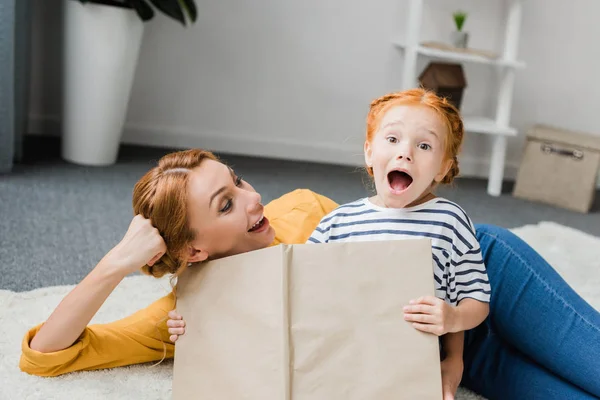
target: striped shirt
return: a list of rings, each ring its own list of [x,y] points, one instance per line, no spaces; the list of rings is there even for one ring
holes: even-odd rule
[[[435,198],[422,204],[408,208],[386,208],[375,205],[367,197],[353,202],[340,206],[323,218],[306,243],[320,243],[358,241],[395,240],[422,238],[429,238],[432,243],[432,257],[436,296],[454,306],[464,298],[470,298],[489,303],[491,290],[480,247],[475,235],[475,229],[470,219],[459,205],[443,198]]]

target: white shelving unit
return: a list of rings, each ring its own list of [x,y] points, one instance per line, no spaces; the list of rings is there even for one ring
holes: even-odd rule
[[[516,69],[526,67],[524,62],[517,60],[518,41],[522,12],[522,0],[510,0],[505,27],[504,49],[502,55],[496,59],[467,53],[443,50],[421,46],[419,36],[424,0],[408,0],[409,8],[404,41],[397,41],[393,44],[404,52],[404,65],[402,81],[402,90],[418,87],[417,62],[419,56],[461,63],[475,63],[486,64],[499,69],[500,79],[497,95],[495,118],[479,117],[464,117],[466,131],[476,133],[485,134],[493,136],[493,141],[487,191],[491,196],[497,196],[501,194],[506,152],[507,138],[517,135],[517,130],[510,126],[510,114],[512,103]]]

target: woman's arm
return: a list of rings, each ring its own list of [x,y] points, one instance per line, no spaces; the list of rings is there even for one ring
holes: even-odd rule
[[[43,325],[29,344],[32,350],[44,353],[55,352],[71,346],[80,336],[89,322],[110,294],[126,275],[139,269],[146,264],[151,265],[163,256],[166,249],[164,241],[156,229],[152,226],[150,221],[138,215],[133,219],[127,232],[122,241],[105,256],[100,262],[63,300]]]
[[[124,273],[119,270],[109,259],[104,258],[61,302],[43,325],[30,343],[30,349],[44,353],[53,352],[64,349],[72,345],[82,333],[84,329],[109,295],[124,277]]]
[[[33,350],[29,345],[31,340],[38,332],[39,326],[32,328],[24,337],[22,343],[22,353],[19,366],[22,371],[30,374],[42,376],[55,376],[75,371],[109,368],[160,360],[173,357],[175,347],[169,341],[169,335],[166,322],[168,312],[175,307],[175,296],[173,292],[156,301],[146,308],[118,321],[105,324],[95,324],[87,326],[73,344],[65,349],[49,353],[44,353]]]

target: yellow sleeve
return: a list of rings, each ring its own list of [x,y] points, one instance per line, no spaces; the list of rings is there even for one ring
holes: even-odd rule
[[[323,217],[338,207],[338,204],[326,197],[306,189],[298,189],[274,200],[265,206],[265,215],[269,220],[276,233],[275,239],[272,245],[276,245],[281,243],[288,244],[302,244],[306,242]]]
[[[174,308],[175,300],[174,294],[172,293],[153,303],[148,307],[120,320],[105,324],[96,324],[88,326],[74,344],[68,348],[56,352],[42,353],[31,349],[29,345],[31,340],[38,331],[42,324],[35,327],[28,331],[22,342],[22,353],[19,366],[22,371],[30,374],[42,376],[56,376],[70,372],[82,370],[90,370],[122,366],[160,360],[164,358],[172,358],[174,353],[174,345],[170,342],[166,324],[167,313]]]

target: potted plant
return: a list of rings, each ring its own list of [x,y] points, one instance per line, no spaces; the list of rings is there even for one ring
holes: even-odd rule
[[[460,48],[467,48],[468,44],[468,32],[463,31],[463,27],[466,20],[468,14],[463,11],[457,11],[453,13],[453,17],[456,29],[452,34],[452,42],[455,47]]]
[[[196,21],[197,11],[195,0],[65,0],[63,101],[62,114],[63,129],[62,156],[66,161],[86,165],[109,165],[116,161],[144,29],[144,23],[152,19],[157,11],[185,25]]]

